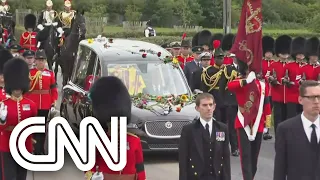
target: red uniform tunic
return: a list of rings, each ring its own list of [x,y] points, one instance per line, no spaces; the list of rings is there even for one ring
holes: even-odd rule
[[[270,76],[274,76],[273,72],[274,73],[276,73],[277,80],[280,84],[282,82],[282,78],[285,76],[285,72],[284,67],[286,63],[278,61],[273,61],[270,65],[269,69],[266,74],[267,79]],[[286,95],[285,93],[286,87],[283,87],[285,86],[281,84],[279,85],[275,85],[271,86],[271,91],[272,97],[271,95],[272,101],[276,102],[285,103],[286,101]]]
[[[179,55],[178,57],[177,55],[177,58],[179,62],[182,69],[184,69],[184,65],[185,66],[187,62],[190,62],[194,60],[194,57],[192,56],[183,57],[183,55]]]
[[[35,52],[37,51],[37,42],[36,38],[37,32],[31,32],[27,31],[23,33],[22,34],[20,38],[20,46],[23,48],[31,50]]]
[[[305,65],[301,68],[301,72],[302,76],[301,78],[305,77],[305,80],[315,80],[314,77],[314,72],[318,65],[307,64]]]
[[[232,65],[233,63],[233,61],[232,57],[229,57],[225,56],[223,62],[223,64],[228,65]]]
[[[127,138],[127,163],[123,170],[120,172],[115,172],[109,169],[104,160],[98,153],[96,159],[96,163],[92,171],[93,173],[94,171],[95,173],[97,165],[99,167],[99,171],[103,173],[110,174],[136,174],[137,176],[137,180],[146,180],[146,174],[144,168],[144,164],[143,155],[140,138],[135,135],[128,133]]]
[[[240,109],[245,106],[247,100],[243,95],[251,89],[248,89],[249,86],[246,86],[245,79],[238,78],[228,83],[228,89],[236,94],[236,97],[239,108],[237,109]],[[262,133],[264,129],[266,120],[271,120],[271,109],[270,104],[267,97],[268,97],[268,93],[269,91],[267,86],[265,86],[264,92],[260,92],[262,91],[261,83],[265,83],[258,80],[254,80],[258,86],[260,93],[264,93],[264,98],[262,114],[258,128],[258,132]],[[244,128],[241,123],[239,119],[239,111],[235,122],[235,129]],[[254,123],[256,119],[254,119],[250,121],[250,122]]]
[[[9,34],[8,35],[8,30],[4,28],[3,29],[2,38],[1,43],[4,44],[7,42]]]
[[[320,65],[316,66],[318,67],[315,67],[313,74],[313,76],[314,80],[319,81],[320,81]]]
[[[30,99],[24,98],[23,98],[19,101],[15,99],[11,98],[6,99],[2,102],[7,106],[8,115],[7,113],[6,123],[4,124],[0,124],[0,151],[3,152],[10,152],[9,145],[9,141],[12,130],[17,124],[23,120],[28,118],[37,116],[37,108],[34,102],[33,103]],[[26,147],[29,152],[32,152],[33,150],[32,136],[29,136],[26,141]]]
[[[0,87],[0,101],[2,101],[8,98],[4,88],[2,87]]]
[[[301,79],[302,74],[301,72],[301,68],[307,64],[304,63],[290,62],[285,65],[284,69],[285,73],[287,70],[289,78],[290,82],[291,82],[295,83],[289,87],[286,88],[286,102],[290,103],[294,103],[298,104],[299,90],[300,83],[299,85],[299,83]]]
[[[85,82],[84,90],[87,91],[89,91],[91,87],[93,84],[92,83],[94,82],[93,79],[97,80],[99,77],[98,76],[94,77],[93,75],[90,75],[86,77]]]
[[[31,85],[30,86],[30,92],[25,95],[37,104],[38,109],[46,110],[50,109],[53,104],[55,103],[58,98],[58,91],[56,85],[55,76],[53,72],[49,70],[45,69],[43,71],[39,71],[39,70],[35,68],[30,70]]]

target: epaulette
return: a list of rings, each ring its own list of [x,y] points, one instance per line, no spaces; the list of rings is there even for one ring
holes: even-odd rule
[[[132,133],[128,132],[127,131],[127,135],[132,136],[138,138],[140,138],[138,136]]]

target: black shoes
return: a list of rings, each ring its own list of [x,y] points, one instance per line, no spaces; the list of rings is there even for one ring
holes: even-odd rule
[[[238,157],[240,153],[239,154],[239,150],[236,150],[232,151],[231,155],[237,157]]]
[[[271,134],[267,133],[263,134],[263,139],[265,140],[269,140],[273,138]]]

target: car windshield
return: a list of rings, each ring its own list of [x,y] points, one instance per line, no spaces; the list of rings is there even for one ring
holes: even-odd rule
[[[188,88],[179,69],[174,68],[172,65],[158,62],[153,62],[143,63],[139,62],[135,63],[117,63],[109,62],[105,61],[104,70],[107,69],[107,72],[103,75],[114,76],[119,78],[123,81],[126,86],[128,90],[130,95],[135,95],[139,93],[149,94],[156,96],[162,96],[174,94],[175,95],[188,94]]]

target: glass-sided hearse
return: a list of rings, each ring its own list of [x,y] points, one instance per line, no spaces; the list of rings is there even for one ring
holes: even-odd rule
[[[188,85],[185,77],[180,67],[174,66],[172,62],[168,63],[163,59],[171,55],[168,51],[157,45],[141,41],[121,39],[110,39],[103,37],[98,37],[94,39],[83,40],[80,43],[71,79],[63,89],[63,96],[60,110],[62,116],[68,120],[75,133],[79,133],[79,124],[82,119],[88,116],[92,116],[90,101],[88,94],[89,89],[96,79],[102,76],[117,76],[124,82],[133,100],[132,120],[127,129],[141,138],[142,146],[145,151],[177,150],[181,131],[183,126],[192,122],[198,115],[195,109],[195,105],[192,100],[192,93]]]

